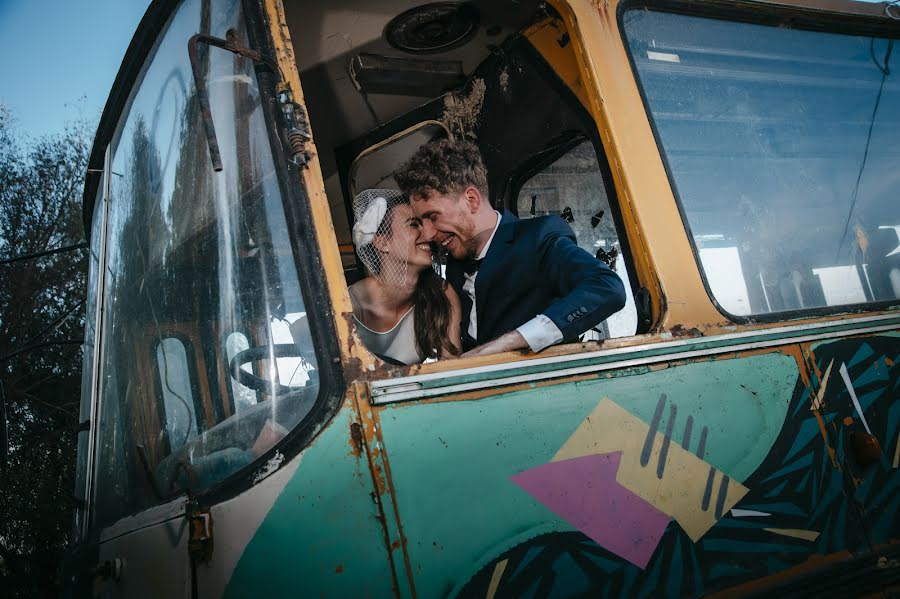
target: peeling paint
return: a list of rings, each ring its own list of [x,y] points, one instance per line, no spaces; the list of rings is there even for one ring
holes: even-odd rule
[[[361,458],[363,447],[363,436],[361,424],[354,422],[350,424],[350,445],[352,454],[357,458]]]
[[[705,334],[696,327],[686,328],[679,324],[676,324],[670,328],[671,335],[676,338],[687,337],[701,337]]]
[[[265,465],[253,476],[253,484],[256,484],[268,477],[280,467],[284,460],[284,456],[280,451],[276,451],[275,455],[267,461]]]

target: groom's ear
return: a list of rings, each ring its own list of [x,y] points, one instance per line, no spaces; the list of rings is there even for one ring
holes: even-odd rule
[[[475,214],[479,212],[482,203],[484,199],[479,190],[475,186],[469,185],[463,191],[463,199],[466,203],[471,213]]]

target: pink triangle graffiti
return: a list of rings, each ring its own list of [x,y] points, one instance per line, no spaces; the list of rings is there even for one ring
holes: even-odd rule
[[[671,518],[615,481],[622,453],[615,452],[546,463],[510,477],[512,481],[556,514],[604,548],[643,569],[646,568]]]

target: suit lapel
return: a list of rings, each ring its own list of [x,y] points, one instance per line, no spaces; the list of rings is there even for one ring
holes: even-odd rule
[[[481,264],[475,282],[475,291],[477,315],[478,339],[479,344],[490,340],[483,335],[485,318],[488,307],[487,299],[490,295],[492,284],[505,263],[508,255],[510,246],[514,240],[515,223],[518,219],[508,210],[504,210],[501,216],[500,224],[492,240],[484,259]]]

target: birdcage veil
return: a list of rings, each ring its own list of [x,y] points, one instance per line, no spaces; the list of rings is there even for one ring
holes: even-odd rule
[[[398,190],[384,189],[366,189],[355,196],[353,202],[354,223],[352,231],[354,245],[357,253],[367,270],[374,276],[389,284],[396,284],[406,279],[409,255],[399,256],[395,254],[386,254],[378,250],[373,243],[377,234],[390,236],[392,219],[386,217],[396,206],[408,203],[407,196]],[[410,249],[413,244],[399,244]]]

